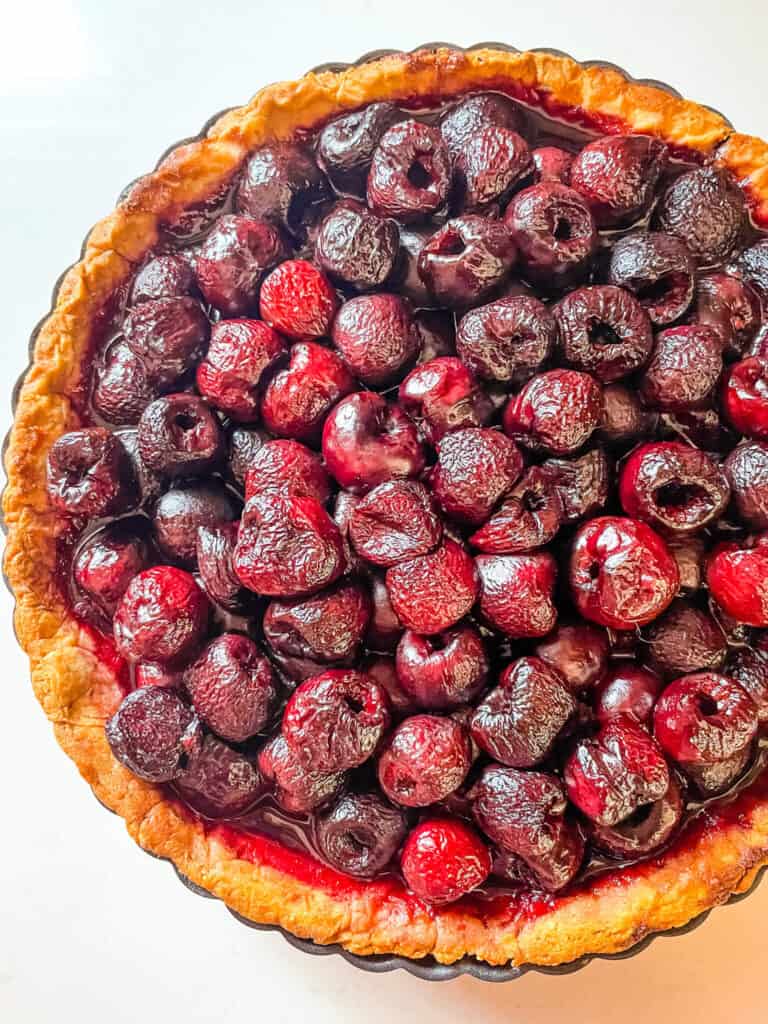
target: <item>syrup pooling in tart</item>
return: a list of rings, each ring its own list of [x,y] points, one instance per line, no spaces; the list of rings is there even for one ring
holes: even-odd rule
[[[509,898],[534,905],[539,893],[572,892],[599,872],[638,863],[726,812],[728,797],[755,779],[763,767],[768,677],[768,525],[766,293],[758,238],[742,194],[723,172],[687,161],[652,137],[588,133],[491,92],[423,112],[377,103],[336,119],[316,133],[254,151],[229,192],[174,226],[138,271],[91,366],[89,424],[55,442],[48,465],[49,500],[73,521],[61,554],[73,609],[129,667],[130,690],[106,727],[114,755],[242,850],[297,848],[359,884],[397,879],[426,903]]]

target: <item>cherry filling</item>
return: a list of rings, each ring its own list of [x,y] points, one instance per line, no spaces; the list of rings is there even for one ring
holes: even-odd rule
[[[127,694],[106,725],[113,754],[133,774],[157,785],[240,855],[330,887],[405,886],[419,903],[512,900],[521,912],[636,864],[727,820],[762,782],[768,720],[768,392],[765,255],[740,191],[722,171],[681,162],[650,137],[582,132],[490,92],[416,115],[384,102],[342,116],[311,137],[261,147],[251,154],[232,193],[169,231],[140,268],[92,370],[91,422],[59,439],[48,458],[48,498],[72,528],[62,534],[63,585],[100,658],[116,669]]]

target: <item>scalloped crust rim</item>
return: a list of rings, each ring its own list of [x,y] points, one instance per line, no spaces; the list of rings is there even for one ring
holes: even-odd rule
[[[139,180],[114,211],[91,230],[80,261],[62,278],[52,311],[37,333],[32,364],[22,385],[6,455],[8,482],[2,501],[8,533],[4,568],[16,598],[15,625],[19,641],[29,655],[34,689],[60,743],[103,803],[123,817],[133,838],[151,853],[170,859],[187,878],[224,900],[237,914],[256,922],[276,925],[319,943],[338,943],[357,954],[394,953],[413,958],[429,955],[446,964],[470,955],[493,964],[557,965],[586,955],[624,951],[652,932],[680,926],[737,891],[745,891],[768,856],[768,793],[760,781],[728,807],[708,815],[663,855],[634,869],[605,875],[570,896],[537,901],[467,899],[447,908],[429,908],[392,881],[359,884],[270,839],[246,835],[224,825],[208,827],[150,785],[135,778],[113,759],[102,726],[122,698],[120,664],[111,642],[77,623],[59,587],[57,549],[69,523],[50,508],[45,491],[45,459],[54,439],[81,424],[83,368],[111,303],[145,255],[157,244],[162,225],[174,222],[186,208],[203,203],[230,182],[251,149],[271,139],[284,139],[378,98],[420,105],[484,88],[500,89],[550,113],[611,132],[626,130],[657,135],[679,150],[717,161],[732,170],[751,198],[755,215],[768,225],[768,148],[762,141],[734,134],[721,115],[654,87],[630,81],[615,68],[583,66],[564,56],[482,49],[465,52],[442,48],[388,56],[338,72],[322,72],[262,89],[249,104],[219,117],[202,139],[175,148],[151,174]]]

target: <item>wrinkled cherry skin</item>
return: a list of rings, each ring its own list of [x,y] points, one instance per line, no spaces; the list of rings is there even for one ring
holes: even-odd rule
[[[341,581],[338,585],[307,598],[271,601],[265,612],[262,625],[265,639],[279,663],[291,679],[302,681],[322,672],[324,667],[330,665],[351,666],[354,662],[371,617],[371,602],[368,592],[361,583]]]
[[[533,874],[539,886],[554,892],[561,890],[574,878],[582,862],[584,851],[584,839],[579,829],[567,816],[568,800],[557,776],[543,772],[521,771],[514,768],[489,765],[471,791],[473,816],[484,833],[505,852],[516,855],[522,859]]]
[[[768,657],[766,651],[761,649],[753,649],[747,647],[734,651],[726,664],[725,673],[728,677],[736,681],[750,696],[756,704],[760,726],[765,726],[768,721]]]
[[[456,348],[461,359],[472,371],[485,380],[503,383],[521,383],[528,379],[552,353],[557,337],[557,324],[548,307],[535,298],[523,295],[495,300],[485,306],[468,311],[461,319],[456,336]]]
[[[662,538],[643,522],[628,518],[607,516],[593,519],[581,527],[574,538],[570,562],[570,585],[574,601],[581,615],[597,624],[623,630],[648,623],[662,613],[672,601],[679,587],[679,572],[675,561]]]
[[[318,817],[315,833],[321,854],[334,867],[348,875],[361,878],[372,878],[385,868],[392,859],[407,833],[407,819],[404,812],[388,803],[375,793],[346,793],[329,809]]]
[[[463,142],[459,150],[454,154],[455,184],[459,199],[459,205],[464,213],[495,213],[517,184],[530,174],[533,166],[529,146],[523,137],[515,131],[498,124],[488,124]]]
[[[311,155],[303,146],[287,142],[275,142],[257,149],[250,157],[243,172],[235,197],[236,209],[250,217],[267,220],[284,228],[295,237],[301,238],[313,214],[313,208],[327,193],[327,182]]]
[[[282,724],[283,737],[296,758],[308,768],[325,772],[337,772],[360,765],[373,754],[388,727],[390,718],[386,694],[372,678],[360,672],[344,669],[330,669],[305,681],[294,691],[285,708]]]
[[[335,205],[321,223],[315,242],[314,254],[318,264],[332,279],[357,290],[364,291],[382,286],[393,273],[399,248],[399,233],[396,221],[378,216],[361,204],[351,200],[344,200]]]
[[[201,749],[195,753],[182,773],[175,781],[175,788],[187,804],[207,818],[232,818],[243,814],[265,793],[266,785],[258,769],[251,759],[209,733],[204,737]]]
[[[229,431],[228,444],[228,466],[232,477],[240,488],[244,487],[246,473],[252,461],[260,449],[269,439],[265,431],[259,428],[236,425]]]
[[[347,367],[336,353],[316,343],[296,343],[292,348],[288,366],[277,373],[267,385],[261,403],[261,415],[265,427],[274,434],[311,444],[319,443],[325,417],[336,403],[355,389],[354,381]]]
[[[561,289],[582,280],[586,275],[598,242],[598,237],[593,217],[583,197],[572,189],[557,182],[546,181],[523,190],[514,196],[507,209],[504,219],[519,250],[520,260],[525,276],[540,286]]]
[[[47,459],[47,494],[52,505],[59,511],[91,517],[121,513],[136,503],[136,484],[133,469],[128,454],[117,436],[104,428],[93,427],[67,433],[58,438],[49,451]]]
[[[618,715],[631,715],[641,724],[647,727],[651,725],[653,708],[664,687],[662,679],[654,672],[625,659],[621,659],[613,663],[593,691],[593,705],[597,719],[604,724]]]
[[[749,284],[725,273],[711,273],[699,278],[696,290],[695,319],[718,330],[728,353],[738,357],[746,353],[761,324],[761,307],[759,295]]]
[[[744,250],[738,257],[737,262],[738,271],[749,283],[764,295],[768,294],[768,239],[762,238]]]
[[[492,863],[489,851],[476,832],[458,819],[431,818],[417,825],[410,833],[402,850],[400,866],[407,885],[421,900],[432,905],[439,905],[456,901],[482,884],[490,874]]]
[[[535,183],[546,181],[553,181],[568,184],[571,165],[573,161],[573,154],[556,146],[543,146],[533,150],[531,154],[533,166]]]
[[[174,691],[160,687],[145,687],[129,694],[106,724],[106,736],[114,756],[136,776],[152,783],[167,782],[177,777],[202,743],[202,735],[199,721],[186,703]]]
[[[597,432],[598,438],[608,445],[626,445],[639,441],[644,435],[654,433],[658,419],[658,414],[644,408],[639,400],[636,390],[619,383],[605,385],[603,392],[603,416]]]
[[[570,168],[569,184],[584,196],[589,204],[598,226],[607,227],[628,223],[638,219],[647,212],[653,200],[656,186],[667,162],[668,150],[665,144],[656,138],[640,135],[618,135],[599,138],[585,145],[574,158]]]
[[[741,542],[726,542],[716,546],[709,558],[706,570],[707,583],[713,598],[727,614],[741,623],[758,627],[768,627],[768,535],[760,534],[756,538]]]
[[[388,656],[380,655],[370,655],[363,663],[363,670],[374,679],[380,685],[387,695],[393,715],[399,718],[415,713],[418,709],[410,696],[402,687],[397,676],[394,659]]]
[[[219,736],[232,742],[243,742],[263,730],[271,717],[277,697],[276,677],[270,664],[250,637],[235,633],[224,633],[211,641],[199,657],[185,673],[185,684],[197,713],[203,722]]]
[[[418,707],[433,710],[444,710],[459,707],[474,700],[485,685],[489,668],[487,655],[479,630],[465,624],[433,638],[406,631],[398,644],[395,664],[400,685]]]
[[[700,264],[711,264],[721,262],[729,255],[737,243],[745,221],[747,204],[741,191],[726,171],[712,167],[701,167],[684,173],[675,179],[661,197],[654,214],[655,225],[663,231],[680,237]]]
[[[473,559],[462,546],[450,539],[445,539],[442,545],[433,552],[404,561],[387,569],[386,586],[392,606],[401,623],[407,628],[419,633],[434,634],[447,630],[467,614],[475,602],[478,591],[478,577]]]
[[[102,626],[112,618],[119,601],[133,577],[150,566],[152,559],[146,528],[146,521],[140,518],[130,518],[108,524],[89,536],[80,546],[74,556],[72,564],[72,575],[77,594],[75,605],[76,612]]]
[[[706,453],[681,442],[651,442],[635,449],[621,468],[619,479],[619,496],[625,512],[631,517],[645,520],[656,528],[684,532],[699,530],[723,516],[730,498],[730,489],[725,471]]]
[[[661,327],[674,322],[687,311],[693,301],[695,262],[682,241],[673,235],[656,232],[636,232],[617,239],[611,250],[608,274],[609,283],[626,289],[633,293],[653,324]]]
[[[425,218],[445,205],[451,181],[451,165],[447,148],[437,128],[412,120],[405,120],[389,128],[383,135],[373,156],[367,182],[367,204],[379,215],[395,217],[403,223]]]
[[[470,545],[485,553],[496,554],[512,554],[535,549],[545,545],[555,536],[563,520],[563,507],[559,492],[542,468],[533,466],[522,478],[503,500],[501,505],[481,527],[469,537]]]
[[[408,367],[415,361],[420,348],[421,338],[413,318],[410,302],[395,294],[380,293],[356,297],[343,304],[334,321],[331,335],[333,341],[353,375],[367,385],[376,387],[389,384],[400,378]]]
[[[666,329],[657,335],[654,350],[641,378],[640,393],[645,403],[653,408],[671,412],[704,409],[711,404],[722,370],[722,344],[719,333],[708,326],[695,324]]]
[[[644,812],[641,822],[636,823],[632,815],[613,826],[608,826],[591,823],[589,834],[591,842],[600,850],[612,856],[623,859],[634,859],[645,856],[662,847],[673,835],[683,817],[684,807],[680,786],[671,774],[668,790],[660,799],[639,809]]]
[[[365,196],[366,180],[372,158],[382,136],[387,129],[406,116],[392,103],[380,102],[370,104],[361,109],[334,119],[320,133],[317,145],[317,155],[320,165],[339,192]]]
[[[226,215],[219,218],[201,246],[196,263],[196,274],[200,289],[206,301],[227,317],[243,316],[255,310],[258,298],[259,284],[265,272],[285,257],[285,248],[279,233],[275,227],[263,221],[235,215]]]
[[[526,384],[518,394],[510,399],[504,410],[503,421],[505,432],[515,440],[534,451],[546,451],[556,455],[573,453],[584,445],[600,422],[602,411],[602,390],[593,376],[573,370],[559,369],[539,374]]]
[[[724,413],[730,423],[738,432],[751,438],[768,441],[768,359],[758,356],[754,356],[737,363],[733,366],[727,375],[723,389],[722,402]]]
[[[725,460],[724,469],[730,484],[733,501],[740,519],[753,529],[764,530],[768,528],[768,443],[757,441],[745,443],[734,449]]]
[[[401,407],[416,421],[421,425],[422,432],[431,443],[435,444],[447,434],[462,429],[481,426],[489,420],[492,414],[492,406],[469,369],[456,356],[442,356],[417,366],[408,375],[400,386],[398,396]]]
[[[377,486],[353,506],[349,519],[349,536],[357,554],[366,560],[380,566],[388,567],[404,560],[429,553],[439,544],[442,534],[442,525],[429,492],[423,484],[406,480],[392,480]]]
[[[378,780],[385,795],[396,804],[411,807],[427,806],[445,799],[463,783],[471,765],[470,743],[466,732],[461,725],[452,718],[421,714],[406,719],[392,732],[378,761]]]
[[[514,264],[517,250],[509,231],[502,222],[470,214],[451,220],[427,240],[418,257],[418,273],[439,305],[450,307],[469,306],[484,299],[502,283]]]
[[[248,501],[244,510],[233,561],[235,572],[242,583],[257,594],[281,597],[301,596],[316,592],[333,583],[345,570],[344,543],[338,528],[320,503],[314,498],[268,490],[256,494]]]
[[[138,425],[138,448],[143,463],[152,471],[171,477],[205,475],[216,469],[224,456],[224,435],[219,420],[204,401],[192,393],[184,392],[157,398],[145,408]]]
[[[438,444],[437,463],[431,473],[430,482],[434,495],[442,509],[449,517],[471,525],[479,525],[487,519],[499,501],[512,489],[522,473],[523,459],[515,443],[497,430],[468,428],[449,434]]]
[[[278,265],[263,281],[260,292],[260,314],[267,323],[281,333],[297,341],[309,341],[329,334],[331,325],[339,305],[339,298],[325,275],[312,264],[304,260],[296,259],[286,261]]]
[[[136,424],[147,404],[163,390],[152,381],[148,370],[142,359],[133,352],[120,336],[108,347],[103,358],[103,365],[94,367],[94,383],[91,399],[94,410],[106,421],[113,424]]]
[[[626,376],[644,365],[649,358],[653,345],[651,322],[643,309],[630,292],[612,285],[599,285],[573,290],[556,304],[553,311],[558,324],[561,350],[566,363],[573,368],[593,374],[602,382],[608,383]]]
[[[705,611],[684,600],[676,600],[662,616],[650,625],[646,633],[649,665],[657,672],[668,679],[675,678],[700,670],[719,670],[722,666],[728,650],[725,635],[713,617]]]
[[[134,279],[130,295],[130,305],[136,305],[145,301],[160,298],[188,296],[194,293],[196,289],[195,273],[191,261],[182,254],[171,253],[152,258],[143,266]]]
[[[612,465],[602,448],[595,448],[573,458],[548,459],[541,465],[541,471],[549,482],[560,499],[562,508],[562,519],[569,523],[593,516],[604,507],[608,499],[612,483]]]
[[[413,423],[399,407],[388,404],[383,397],[372,392],[359,392],[349,396],[338,403],[327,417],[323,428],[322,449],[327,468],[342,488],[361,493],[391,478],[405,478],[418,476],[424,468],[425,460],[424,451]]]
[[[472,735],[478,746],[495,760],[509,766],[521,768],[534,766],[544,760],[552,749],[558,737],[576,709],[575,701],[559,675],[539,658],[526,657],[512,663],[505,668],[495,689],[491,690],[477,707],[470,719]]]
[[[538,643],[535,649],[536,656],[558,674],[572,692],[576,692],[595,685],[602,678],[607,666],[610,649],[607,633],[601,629],[586,623],[559,623],[553,633]]]
[[[318,455],[299,442],[288,439],[280,439],[265,442],[253,456],[245,476],[245,496],[247,500],[257,494],[272,490],[303,497],[312,497],[322,504],[329,500],[331,492],[331,483]]]
[[[277,734],[260,749],[257,761],[259,770],[272,787],[273,796],[280,807],[292,814],[306,814],[334,799],[342,788],[345,777],[343,772],[327,773],[308,768],[298,759],[281,734]]]
[[[252,422],[258,418],[260,393],[265,377],[274,367],[277,361],[285,352],[285,342],[278,334],[261,321],[240,319],[220,321],[212,327],[210,344],[206,357],[197,367],[196,380],[198,390],[213,405],[235,421]]]
[[[210,324],[198,302],[189,297],[150,300],[127,311],[122,327],[125,344],[141,362],[149,384],[159,391],[171,391],[204,355],[209,336]]]
[[[498,126],[514,132],[522,132],[524,125],[524,116],[520,107],[507,97],[498,93],[488,92],[475,94],[463,98],[445,112],[440,119],[440,131],[452,157],[456,158],[470,141],[488,126]]]
[[[121,598],[114,616],[114,638],[119,653],[129,661],[151,660],[163,663],[186,660],[195,653],[205,634],[208,624],[210,606],[203,592],[189,573],[170,566],[159,566],[142,572],[134,577]]]
[[[158,547],[165,558],[192,570],[197,567],[197,556],[198,532],[200,528],[215,528],[234,521],[238,518],[240,505],[219,481],[213,479],[209,481],[195,481],[166,491],[158,501],[153,511],[154,537]]]
[[[239,523],[233,522],[221,522],[197,527],[196,560],[202,586],[210,599],[221,608],[234,614],[244,614],[250,610],[252,594],[243,587],[234,571],[233,558],[238,535]]]
[[[614,826],[625,819],[641,806],[661,799],[668,789],[670,780],[669,770],[662,751],[646,730],[630,715],[617,715],[602,726],[596,736],[580,741],[566,760],[564,766],[564,782],[569,798],[589,819],[603,826]]]
[[[553,594],[557,571],[555,559],[548,551],[515,555],[480,555],[474,560],[480,580],[479,609],[491,626],[513,639],[545,636],[553,629],[557,620],[557,610],[553,602]]]
[[[758,721],[756,704],[744,689],[735,681],[713,672],[703,672],[681,677],[669,685],[658,700],[654,710],[654,731],[657,740],[669,756],[682,765],[712,765],[725,761],[751,744],[757,730]]]

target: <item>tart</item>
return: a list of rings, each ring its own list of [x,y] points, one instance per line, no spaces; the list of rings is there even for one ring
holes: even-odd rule
[[[710,110],[604,66],[583,66],[560,54],[433,47],[271,86],[213,122],[200,140],[176,147],[92,231],[37,334],[7,450],[5,571],[16,598],[16,634],[30,657],[33,686],[59,741],[103,804],[122,816],[133,839],[246,919],[357,953],[544,966],[628,949],[652,932],[678,927],[749,886],[768,859],[768,281],[768,150]]]

